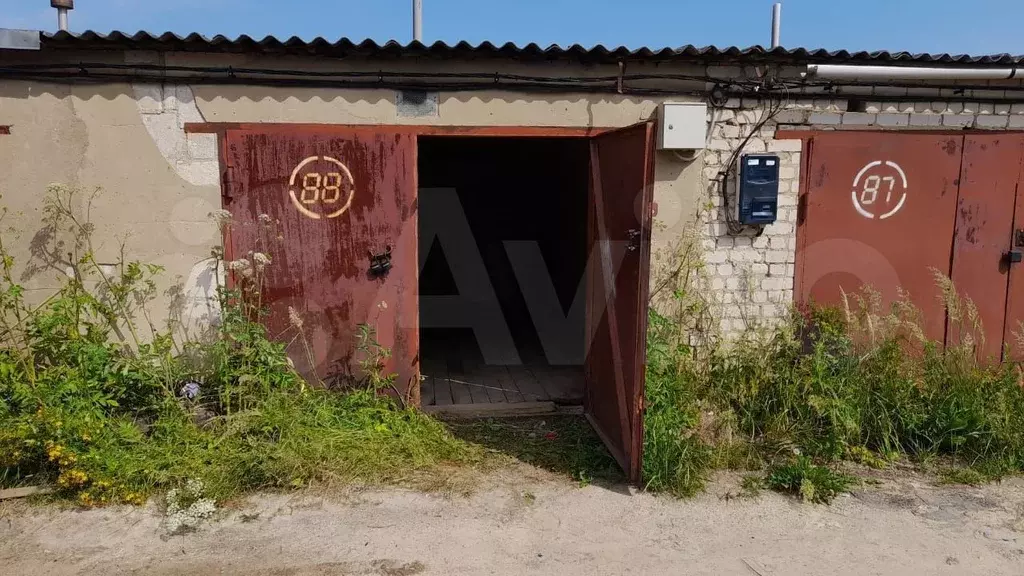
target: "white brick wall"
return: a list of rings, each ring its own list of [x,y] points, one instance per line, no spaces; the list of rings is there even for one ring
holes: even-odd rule
[[[725,334],[734,334],[750,327],[770,324],[785,316],[791,305],[794,278],[795,246],[794,236],[801,155],[801,141],[787,139],[775,140],[775,122],[767,124],[747,142],[742,152],[769,152],[778,154],[780,161],[779,219],[776,224],[765,226],[760,236],[755,227],[745,227],[737,234],[730,233],[729,220],[721,189],[722,174],[733,154],[757,125],[765,113],[764,109],[749,109],[719,117],[713,129],[710,150],[705,153],[704,182],[710,208],[704,215],[707,233],[705,259],[712,299],[718,305],[721,330]],[[824,110],[809,112],[788,109],[784,114],[791,120],[805,121],[810,117],[839,123],[845,104],[841,107],[828,100],[813,102]],[[735,216],[736,204],[736,173],[733,169],[727,187],[729,195],[728,206]]]

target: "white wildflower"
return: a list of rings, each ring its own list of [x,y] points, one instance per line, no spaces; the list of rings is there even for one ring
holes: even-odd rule
[[[288,310],[288,315],[290,324],[297,329],[300,330],[302,329],[304,324],[303,320],[295,308],[289,305]]]
[[[193,530],[204,520],[211,518],[216,511],[216,506],[214,500],[203,497],[204,485],[200,480],[189,479],[183,488],[169,490],[166,496],[166,517],[163,524],[168,533],[175,534]]]
[[[252,276],[254,271],[251,262],[244,258],[232,261],[228,263],[228,269],[234,272],[236,272],[247,278]]]
[[[232,214],[228,210],[220,209],[210,213],[209,216],[218,226],[223,227],[231,222],[232,218]]]
[[[257,271],[262,271],[267,265],[271,263],[271,258],[267,255],[261,252],[257,252],[252,255],[252,260],[255,267]]]

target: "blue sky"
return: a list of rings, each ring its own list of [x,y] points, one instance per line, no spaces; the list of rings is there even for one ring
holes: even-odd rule
[[[425,41],[480,41],[552,44],[614,45],[663,47],[687,44],[748,45],[768,43],[771,0],[425,0]],[[950,0],[785,0],[783,12],[783,45],[839,49],[878,49],[982,54],[1008,52],[1024,55],[1024,37],[1019,28],[1024,20],[1024,0],[976,0],[971,4]],[[319,36],[335,39],[339,37],[410,40],[411,33],[411,0],[78,0],[71,16],[71,29],[195,32],[206,34],[299,36],[308,39]],[[0,27],[54,29],[56,17],[47,0],[0,0]]]

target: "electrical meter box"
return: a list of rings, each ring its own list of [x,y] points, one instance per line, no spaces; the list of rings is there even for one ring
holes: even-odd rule
[[[742,156],[739,176],[738,193],[738,218],[741,224],[759,225],[773,223],[777,220],[780,164],[778,156],[773,154],[748,154]]]

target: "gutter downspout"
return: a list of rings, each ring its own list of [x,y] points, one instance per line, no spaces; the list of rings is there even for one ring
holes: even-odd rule
[[[807,70],[800,75],[806,79],[840,80],[1004,80],[1017,78],[1018,67],[1006,68],[951,68],[929,67],[873,66],[812,64],[807,66]]]

